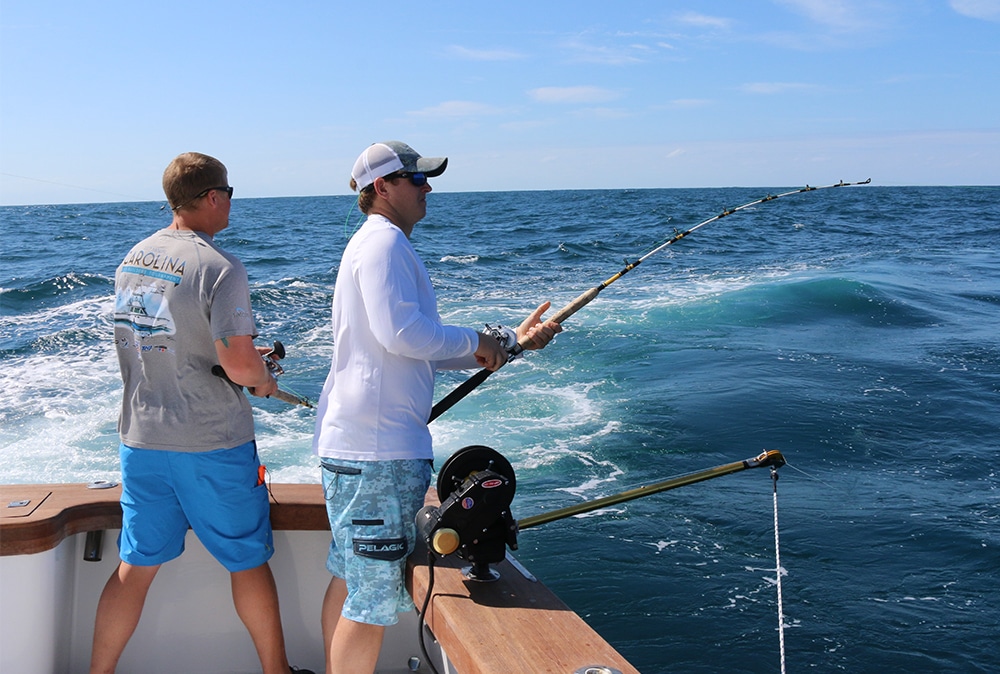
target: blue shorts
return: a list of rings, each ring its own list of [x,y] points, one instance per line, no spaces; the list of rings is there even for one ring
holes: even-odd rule
[[[415,545],[415,515],[423,505],[433,469],[429,460],[398,460],[367,462],[321,458],[322,476],[332,534],[327,569],[335,576],[346,580],[348,593],[341,615],[356,622],[386,626],[398,622],[397,613],[413,610],[414,605],[405,587],[406,558]]]
[[[273,555],[273,539],[269,516],[269,504],[266,483],[258,484],[259,461],[254,441],[237,447],[206,452],[184,452],[130,448],[122,443],[120,450],[123,485],[121,500],[123,524],[119,540],[120,558],[127,563],[138,566],[155,566],[178,557],[184,551],[184,539],[190,526],[207,550],[231,573],[251,569],[265,563]]]

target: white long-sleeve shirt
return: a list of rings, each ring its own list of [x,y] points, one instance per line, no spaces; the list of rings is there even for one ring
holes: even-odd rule
[[[382,215],[371,215],[346,245],[336,280],[332,316],[334,339],[332,364],[319,401],[313,447],[318,456],[351,460],[433,459],[431,437],[427,424],[433,401],[435,369],[474,368],[478,334],[472,329],[442,324],[430,279],[424,264],[403,232]]]

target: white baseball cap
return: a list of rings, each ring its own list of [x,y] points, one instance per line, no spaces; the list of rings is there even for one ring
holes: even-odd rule
[[[351,175],[360,191],[373,183],[375,179],[399,171],[411,173],[423,173],[429,178],[441,175],[447,167],[448,158],[423,158],[407,144],[397,141],[387,141],[373,144],[366,149],[355,162]]]

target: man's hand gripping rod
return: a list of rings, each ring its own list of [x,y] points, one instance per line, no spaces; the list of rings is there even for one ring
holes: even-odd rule
[[[285,357],[285,349],[281,341],[274,341],[272,349],[260,354],[272,376],[276,378],[284,372],[278,361]],[[301,405],[310,408],[314,407],[311,401],[307,398],[278,388],[272,396],[292,405]],[[239,386],[229,379],[221,365],[215,365],[211,368],[213,374],[224,379],[235,386]]]

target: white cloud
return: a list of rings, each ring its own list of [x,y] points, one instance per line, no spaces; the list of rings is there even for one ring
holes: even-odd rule
[[[536,101],[544,103],[567,103],[571,104],[590,103],[597,103],[609,101],[619,98],[619,94],[611,90],[594,86],[576,86],[574,87],[545,87],[529,90],[528,95]]]
[[[721,30],[728,30],[731,23],[729,19],[701,14],[694,11],[676,15],[674,18],[679,22],[688,25],[704,28],[709,28]]]
[[[504,113],[504,109],[489,105],[470,101],[446,101],[434,106],[409,112],[410,115],[421,116],[462,117],[467,117],[491,115],[496,115]]]
[[[950,0],[949,4],[953,10],[967,17],[993,21],[1000,21],[1000,0]]]
[[[562,47],[571,52],[570,60],[579,63],[590,63],[608,65],[623,65],[641,63],[642,59],[635,55],[636,48],[628,46],[619,47],[596,46],[577,41],[564,43]],[[638,51],[647,53],[648,49],[644,48]]]
[[[839,31],[852,32],[869,28],[871,24],[871,3],[862,4],[849,0],[777,0],[787,6],[815,22]]]

